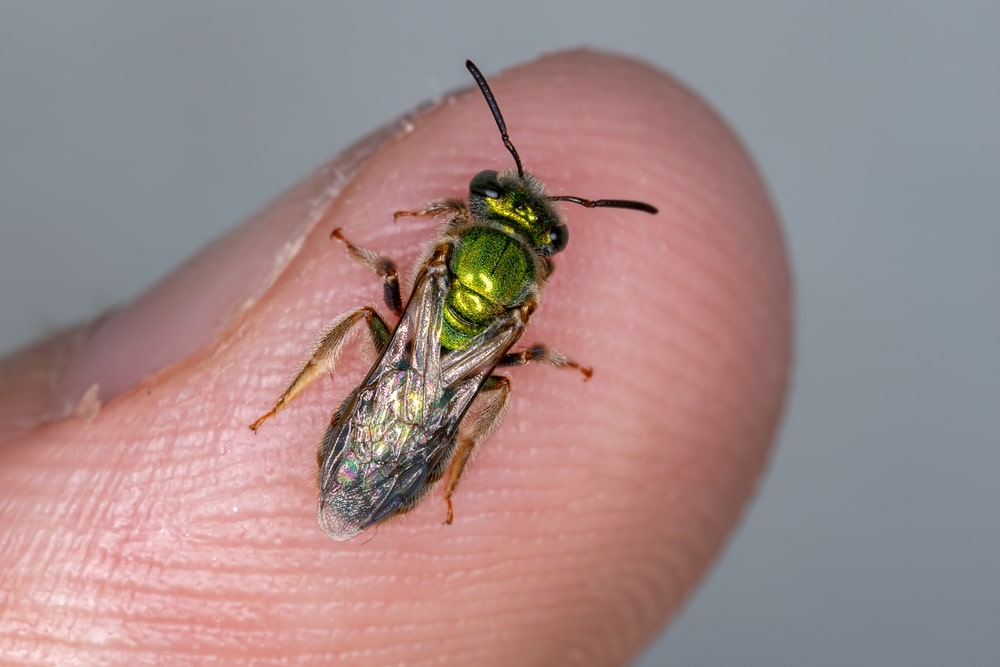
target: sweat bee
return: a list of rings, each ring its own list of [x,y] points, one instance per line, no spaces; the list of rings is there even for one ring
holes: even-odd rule
[[[539,295],[553,269],[552,256],[567,247],[568,230],[552,202],[567,201],[590,208],[615,207],[655,214],[658,209],[644,202],[618,199],[589,200],[567,195],[549,195],[537,177],[525,172],[493,93],[479,69],[470,60],[465,63],[489,107],[515,168],[507,171],[482,170],[470,180],[468,202],[450,199],[435,202],[418,211],[400,211],[394,215],[444,217],[444,226],[420,265],[409,298],[404,305],[396,265],[389,259],[349,242],[338,227],[330,235],[344,244],[348,253],[383,279],[385,305],[399,318],[394,330],[372,306],[357,308],[333,321],[305,365],[270,410],[250,426],[255,431],[319,376],[331,371],[349,335],[363,322],[379,356],[367,375],[334,412],[319,449],[318,523],[329,536],[343,542],[388,518],[412,509],[436,482],[447,475],[444,497],[449,525],[453,518],[452,496],[474,448],[499,426],[507,409],[511,384],[507,376],[495,374],[495,368],[537,362],[576,369],[589,379],[591,371],[542,343],[512,352],[537,306]]]

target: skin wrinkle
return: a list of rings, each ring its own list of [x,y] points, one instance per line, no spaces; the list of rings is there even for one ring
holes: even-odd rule
[[[438,223],[423,220],[392,224],[391,213],[445,196],[460,197],[474,172],[511,166],[476,91],[429,111],[368,159],[266,293],[210,345],[107,404],[90,426],[74,420],[50,424],[14,447],[0,448],[0,559],[0,590],[21,592],[0,596],[0,652],[50,663],[161,664],[192,662],[324,663],[341,656],[357,662],[429,664],[445,657],[478,664],[562,663],[571,655],[586,664],[618,664],[630,658],[689,593],[737,519],[765,457],[783,392],[789,335],[787,272],[767,198],[737,143],[699,101],[657,72],[623,59],[575,51],[489,78],[526,167],[561,194],[638,198],[662,206],[657,219],[561,204],[571,238],[523,343],[546,342],[596,369],[591,382],[550,368],[510,369],[513,393],[507,421],[480,451],[455,494],[456,524],[444,527],[440,488],[408,515],[344,545],[329,541],[315,525],[315,447],[333,408],[367,367],[355,350],[346,352],[333,382],[319,381],[254,436],[246,426],[273,401],[323,324],[349,308],[381,300],[380,285],[327,239],[331,227],[343,224],[352,241],[395,259],[405,277]],[[582,98],[585,118],[570,109],[553,130],[554,100]],[[614,97],[595,94],[606,80],[613,81]],[[36,640],[27,634],[42,626],[48,633]]]

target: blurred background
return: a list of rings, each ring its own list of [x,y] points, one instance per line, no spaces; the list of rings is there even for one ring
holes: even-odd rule
[[[1000,258],[1000,2],[674,2],[552,3],[523,2],[407,4],[359,3],[348,12],[322,2],[7,2],[0,2],[0,347],[2,353],[131,298],[351,141],[423,100],[469,83],[463,60],[472,56],[488,75],[547,51],[579,45],[622,51],[669,70],[707,98],[734,126],[758,161],[783,217],[797,281],[798,354],[791,401],[767,481],[721,561],[683,613],[636,664],[652,665],[992,665],[1000,665],[1000,491]]]

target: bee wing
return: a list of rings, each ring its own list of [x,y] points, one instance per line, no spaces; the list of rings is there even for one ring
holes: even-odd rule
[[[396,513],[411,508],[444,472],[454,447],[454,435],[463,416],[498,361],[523,332],[526,323],[518,310],[496,321],[464,350],[441,353],[442,312],[448,292],[448,271],[445,257],[432,259],[414,285],[413,293],[385,350],[362,383],[337,411],[320,447],[320,471],[319,522],[328,535],[339,540],[349,539],[368,527]]]
[[[442,313],[448,288],[448,271],[445,257],[431,260],[416,282],[412,295],[387,347],[366,378],[336,414],[321,447],[318,519],[325,532],[335,539],[346,540],[387,517],[411,507],[444,472],[454,447],[454,435],[465,413],[501,357],[520,336],[527,323],[519,310],[510,311],[477,336],[467,349],[441,354]]]

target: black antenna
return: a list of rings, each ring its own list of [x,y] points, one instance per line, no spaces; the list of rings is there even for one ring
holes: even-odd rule
[[[581,205],[588,208],[607,207],[636,210],[654,214],[658,213],[658,209],[650,204],[643,202],[631,200],[609,199],[589,200],[578,197],[577,196],[549,196],[547,199],[551,201],[567,201]]]
[[[523,167],[517,151],[510,139],[507,130],[506,125],[498,105],[492,92],[485,78],[479,69],[471,60],[466,60],[466,66],[471,74],[483,95],[492,113],[501,135],[504,144],[513,157],[516,164],[519,178],[524,176]]]
[[[523,178],[524,174],[523,167],[517,151],[509,137],[504,119],[493,94],[485,78],[479,69],[471,60],[466,60],[466,67],[473,77],[484,97],[492,113],[501,135],[504,144],[513,157],[518,170],[518,176]],[[658,209],[648,203],[630,200],[610,199],[589,200],[573,196],[548,196],[549,201],[567,201],[591,208],[606,207],[636,210],[654,214],[658,213]]]

